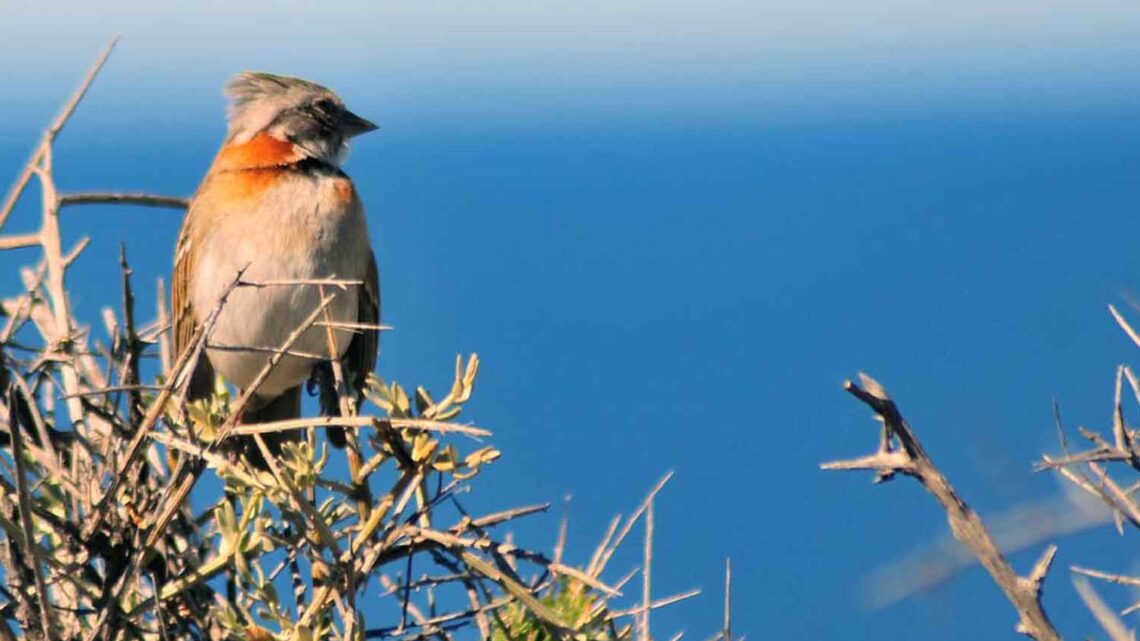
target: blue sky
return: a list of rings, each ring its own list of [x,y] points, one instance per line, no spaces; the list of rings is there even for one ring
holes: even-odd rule
[[[99,4],[60,2],[55,9],[9,0],[0,7],[0,75],[7,83],[0,126],[0,175],[15,175],[39,132],[112,32],[125,39],[58,146],[57,177],[64,189],[118,189],[190,194],[223,132],[220,87],[233,72],[250,67],[310,77],[339,89],[351,107],[383,128],[358,142],[347,165],[368,207],[384,285],[385,320],[397,328],[384,341],[381,375],[443,387],[457,352],[478,351],[485,363],[469,418],[494,430],[504,454],[480,485],[487,508],[573,496],[570,552],[583,558],[614,512],[631,509],[662,472],[677,470],[658,507],[656,589],[661,595],[701,586],[707,595],[654,616],[656,635],[706,639],[718,625],[722,558],[735,559],[736,629],[754,639],[1013,639],[1014,615],[976,567],[935,590],[884,610],[867,610],[867,576],[884,563],[943,538],[946,521],[916,485],[906,480],[872,488],[865,477],[822,474],[817,462],[869,452],[876,434],[866,410],[841,392],[839,382],[865,368],[891,389],[934,457],[984,517],[1064,495],[1054,479],[1029,473],[1037,453],[1055,449],[1049,398],[1056,396],[1069,423],[1101,427],[1109,417],[1113,367],[1136,356],[1105,310],[1140,287],[1135,206],[1140,171],[1136,49],[1140,5],[1124,2],[493,2],[388,4],[244,3]],[[91,287],[115,274],[117,244],[125,239],[141,280],[167,276],[178,217],[162,211],[94,208],[68,214],[68,233],[92,235],[83,282],[73,283],[78,310],[91,318],[118,294]],[[1094,631],[1068,583],[1068,564],[1127,572],[1134,536],[1100,531],[1064,539],[1045,602],[1068,638]],[[519,528],[519,541],[543,545],[557,527],[555,515]],[[1011,557],[1024,570],[1040,549]],[[4,274],[27,256],[5,255]],[[1129,594],[1104,590],[1122,608]]]

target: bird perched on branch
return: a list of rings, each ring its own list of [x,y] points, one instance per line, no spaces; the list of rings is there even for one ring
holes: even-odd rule
[[[339,168],[351,139],[377,127],[348,110],[337,95],[325,87],[301,79],[264,73],[242,72],[225,87],[230,102],[227,138],[190,204],[177,244],[172,285],[174,346],[176,355],[190,348],[194,333],[217,305],[221,294],[243,268],[242,280],[256,285],[236,287],[230,294],[207,337],[207,347],[193,366],[187,397],[192,400],[211,396],[216,371],[243,391],[252,387],[269,361],[317,309],[323,293],[336,296],[318,321],[303,331],[257,387],[240,420],[247,425],[300,417],[301,387],[331,350],[327,327],[335,326],[333,337],[345,380],[358,395],[377,358],[380,299],[378,275],[362,205],[351,179]],[[356,281],[360,285],[324,286],[299,282],[321,279]],[[264,435],[271,449],[275,449],[294,432]],[[329,441],[342,448],[346,441],[342,429],[329,429]],[[246,447],[252,461],[261,460],[256,447]]]

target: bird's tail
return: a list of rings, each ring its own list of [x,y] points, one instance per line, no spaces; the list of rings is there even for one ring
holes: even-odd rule
[[[322,416],[331,417],[337,417],[341,416],[340,398],[336,390],[336,384],[331,363],[324,361],[314,366],[308,385],[310,394],[318,394],[320,412]],[[326,429],[326,435],[331,445],[338,448],[345,448],[347,441],[346,433],[343,427],[331,426]]]
[[[297,386],[284,392],[279,396],[253,409],[244,410],[241,420],[242,424],[252,425],[299,418],[301,413],[301,387]],[[288,430],[286,431],[265,433],[261,435],[271,453],[277,456],[286,442],[302,440],[302,430]],[[256,466],[265,469],[269,468],[253,436],[245,439],[244,452],[251,463]]]

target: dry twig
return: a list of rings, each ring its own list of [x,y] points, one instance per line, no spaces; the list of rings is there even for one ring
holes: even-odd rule
[[[1056,546],[1050,546],[1025,577],[1018,576],[1006,560],[979,516],[963,501],[940,470],[935,466],[893,402],[879,383],[865,374],[860,374],[861,386],[848,381],[843,384],[846,390],[873,410],[883,425],[885,434],[876,453],[864,457],[821,464],[821,468],[827,470],[868,470],[876,472],[878,479],[888,479],[899,472],[917,479],[946,511],[953,536],[974,553],[1021,617],[1016,629],[1038,641],[1060,641],[1060,637],[1041,605],[1040,599],[1043,582],[1056,553]]]

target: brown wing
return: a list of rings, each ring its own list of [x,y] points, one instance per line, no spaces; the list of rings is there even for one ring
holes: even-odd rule
[[[191,203],[182,226],[176,248],[171,294],[172,314],[173,352],[176,360],[184,351],[192,347],[191,342],[197,326],[197,317],[193,308],[189,291],[196,262],[197,248],[193,241],[193,226],[197,197]],[[214,378],[213,370],[203,352],[196,364],[191,364],[193,369],[186,397],[191,400],[208,397],[213,392]]]
[[[345,375],[352,387],[359,403],[368,375],[374,369],[378,353],[379,329],[363,329],[355,333],[341,359]],[[374,326],[379,323],[380,311],[380,297],[378,273],[374,255],[369,251],[368,265],[363,284],[358,290],[358,323]],[[331,371],[323,374],[326,382],[321,387],[321,399],[322,413],[333,416],[340,415],[340,408],[334,393],[330,395]],[[330,443],[335,447],[342,448],[346,446],[346,434],[344,428],[330,427],[325,431]],[[322,371],[319,366],[313,373]]]
[[[379,329],[364,329],[354,335],[342,359],[354,390],[359,396],[366,383],[368,374],[372,372],[377,360],[379,345]],[[378,271],[374,255],[370,252],[367,269],[363,284],[359,289],[358,310],[358,323],[374,326],[380,322],[380,289]]]

